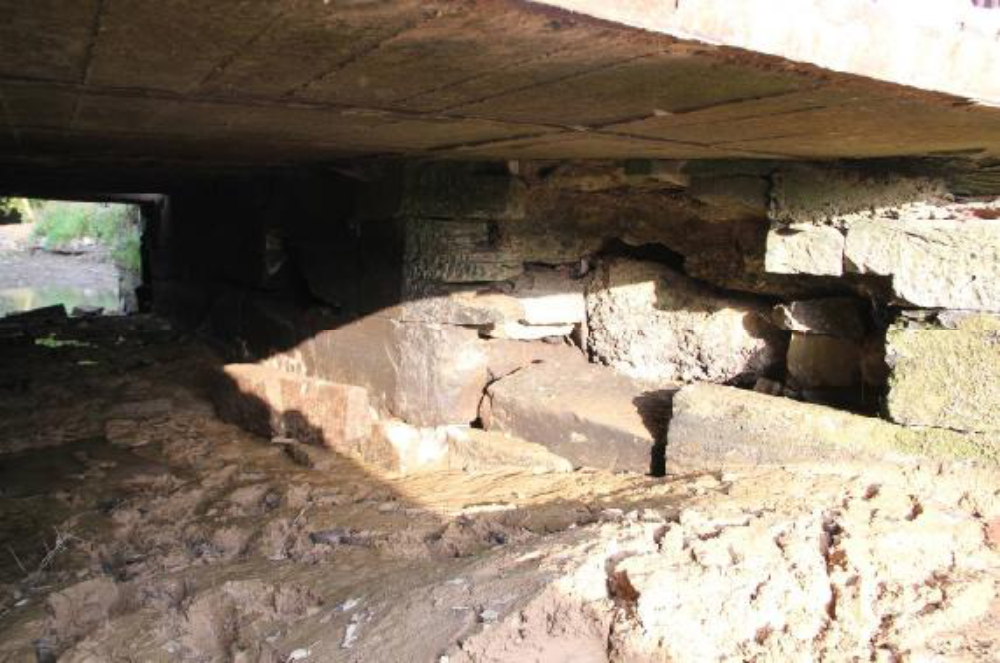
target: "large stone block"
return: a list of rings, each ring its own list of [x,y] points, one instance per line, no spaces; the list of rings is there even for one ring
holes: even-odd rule
[[[588,348],[597,359],[633,377],[661,381],[752,381],[783,360],[787,335],[771,326],[768,320],[769,307],[751,298],[726,298],[716,291],[660,264],[623,259],[613,259],[601,264],[588,289]]]
[[[835,227],[809,224],[794,224],[790,225],[774,225],[768,233],[765,258],[765,269],[768,273],[779,274],[802,274],[832,276],[840,276],[843,272],[843,262],[845,238],[842,232]]]
[[[921,209],[900,218],[886,218],[855,223],[848,228],[844,257],[847,271],[863,274],[872,274],[891,277],[893,294],[901,301],[920,307],[960,309],[983,311],[1000,311],[1000,225],[997,221],[975,218],[933,218],[932,209]],[[929,216],[915,216],[920,211]]]
[[[668,472],[714,469],[750,464],[895,457],[914,455],[977,459],[993,464],[1000,463],[1000,435],[963,434],[943,429],[902,427],[879,419],[860,416],[831,408],[724,386],[703,383],[684,387],[675,395],[667,439],[666,464]]]
[[[483,287],[459,286],[421,295],[398,307],[406,320],[480,327],[490,336],[526,340],[570,334],[574,325],[586,322],[585,280],[574,276],[569,270],[535,267],[510,281]]]
[[[360,457],[366,462],[385,470],[402,474],[410,474],[415,472],[448,469],[448,444],[447,427],[419,428],[397,420],[379,421],[375,426],[370,442],[360,449]]]
[[[366,391],[360,387],[335,383],[285,373],[270,367],[246,364],[226,365],[213,393],[218,412],[222,418],[258,434],[270,437],[274,435],[291,437],[303,442],[321,444],[340,452],[352,452],[367,439],[371,431],[372,419]]]
[[[877,175],[849,169],[805,167],[789,167],[772,175],[772,181],[770,218],[784,224],[831,224],[838,227],[854,221],[883,216],[887,210],[897,209],[914,201],[929,202],[945,202],[949,196],[943,181],[890,174]]]
[[[422,295],[427,284],[444,283],[477,283],[509,280],[523,273],[524,267],[518,255],[499,247],[495,223],[489,220],[467,219],[458,220],[412,217],[405,220],[406,239],[404,272],[407,292],[410,296]]]
[[[942,181],[923,178],[870,174],[832,169],[795,168],[776,176],[770,215],[774,223],[768,236],[766,263],[767,272],[822,275],[858,274],[884,278],[863,280],[869,289],[891,282],[891,289],[884,297],[919,307],[1000,311],[1000,224],[996,224],[997,202],[953,202]]]
[[[621,375],[608,368],[589,364],[581,358],[577,363],[542,363],[529,366],[493,383],[489,388],[482,409],[482,421],[487,430],[506,433],[540,445],[577,466],[644,472],[661,468],[661,445],[663,428],[668,417],[670,397],[675,389],[672,384],[657,388]]]
[[[530,443],[503,433],[460,426],[446,426],[430,428],[418,428],[397,420],[387,420],[376,423],[371,438],[358,449],[358,455],[365,462],[385,470],[401,474],[411,474],[430,471],[453,470],[472,472],[515,469],[536,472],[568,472],[574,468],[569,461],[554,454],[541,445]]]
[[[394,322],[392,345],[386,348],[396,375],[396,389],[391,402],[393,411],[402,418],[417,425],[433,425],[445,423],[465,424],[475,421],[487,378],[487,356],[482,342],[474,330],[443,326],[402,323]]]
[[[509,172],[506,163],[440,162],[417,164],[409,168],[405,175],[405,191],[402,203],[403,214],[430,218],[461,219],[516,219],[524,216],[524,185]]]
[[[558,325],[582,323],[588,319],[584,294],[586,283],[583,279],[575,278],[567,269],[530,269],[515,281],[510,295],[517,300],[522,310],[518,322],[528,325]]]
[[[795,387],[809,389],[813,388],[850,387],[860,385],[862,380],[861,362],[862,356],[862,347],[860,342],[854,339],[793,332],[787,356],[787,373]]]
[[[485,344],[490,381],[496,380],[528,366],[543,363],[549,363],[573,368],[586,360],[581,349],[572,345],[517,341],[513,340],[495,339]]]
[[[340,383],[360,385],[367,389],[374,405],[386,413],[418,426],[435,426],[447,424],[467,424],[477,419],[479,402],[489,378],[485,343],[474,330],[454,326],[405,321],[379,315],[367,317],[319,332],[292,349],[271,357],[269,362],[286,370],[317,377]]]
[[[886,341],[887,359],[891,368],[886,406],[889,417],[899,423],[917,426],[929,426],[969,431],[1000,432],[1000,316],[973,315],[957,321],[953,328],[908,326],[900,324],[888,329]]]
[[[525,441],[507,434],[470,428],[450,427],[447,434],[448,444],[448,469],[470,472],[504,469],[519,469],[534,472],[568,472],[574,468],[571,462],[553,453],[541,445]]]

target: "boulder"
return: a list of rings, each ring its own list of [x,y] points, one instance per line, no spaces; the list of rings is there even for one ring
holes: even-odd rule
[[[915,426],[929,426],[959,430],[998,433],[1000,427],[1000,316],[974,315],[952,319],[951,328],[898,324],[888,330],[886,340],[887,360],[891,368],[886,405],[888,416],[898,423]]]
[[[481,419],[486,430],[505,433],[542,446],[576,466],[613,470],[648,472],[661,466],[660,444],[669,409],[670,398],[676,387],[668,384],[657,387],[621,375],[609,368],[590,364],[581,358],[577,363],[551,362],[531,365],[491,384],[481,410]]]
[[[864,302],[858,299],[847,297],[831,297],[827,298],[797,301],[778,305],[773,310],[772,320],[776,326],[790,331],[808,334],[820,334],[848,338],[860,339],[866,334],[866,327],[864,312]]]
[[[774,224],[767,236],[765,260],[765,269],[768,273],[779,274],[799,274],[839,276],[843,273],[843,263],[845,239],[843,233],[835,227],[802,223],[788,225]]]
[[[974,218],[934,218],[958,211],[919,210],[899,218],[883,218],[854,223],[848,229],[844,255],[846,268],[850,272],[891,277],[893,295],[901,301],[919,307],[992,311],[1000,311],[1000,224],[993,220]]]
[[[786,335],[768,323],[769,307],[755,299],[728,297],[661,264],[618,258],[606,261],[597,269],[588,290],[588,347],[593,357],[635,378],[666,382],[702,380],[724,382],[739,380],[751,383],[783,359],[786,347]]]
[[[674,397],[666,449],[667,471],[714,470],[748,464],[806,462],[829,460],[879,458],[921,455],[950,458],[970,458],[1000,465],[1000,435],[964,434],[949,430],[928,428],[909,428],[827,407],[725,386],[703,383],[683,387]]]
[[[37,642],[54,645],[59,650],[67,648],[75,642],[107,622],[116,613],[126,609],[127,601],[121,588],[110,577],[104,576],[77,583],[49,595],[45,602],[45,631],[51,643],[42,640]],[[56,660],[54,654],[50,660]]]
[[[339,452],[353,452],[371,433],[372,420],[367,394],[363,388],[290,374],[265,366],[245,364],[231,364],[225,366],[212,393],[220,417],[260,435],[289,437],[307,443],[321,444]]]

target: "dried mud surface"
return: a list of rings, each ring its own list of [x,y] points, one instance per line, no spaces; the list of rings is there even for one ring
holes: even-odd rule
[[[280,446],[217,420],[203,390],[219,361],[197,341],[173,336],[152,319],[72,321],[55,332],[68,345],[34,345],[32,333],[0,336],[0,619],[0,661],[583,661],[992,661],[1000,647],[1000,478],[981,469],[930,462],[909,466],[802,466],[660,479],[610,473],[441,472],[405,477],[379,473],[348,458],[332,457],[322,471],[298,466]]]

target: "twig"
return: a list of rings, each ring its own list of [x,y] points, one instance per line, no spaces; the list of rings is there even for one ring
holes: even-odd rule
[[[35,576],[39,576],[52,565],[60,552],[66,548],[70,542],[87,543],[69,531],[65,532],[61,532],[58,528],[53,527],[56,536],[51,550],[43,540],[46,551],[45,555],[34,572],[30,575]]]
[[[295,528],[306,512],[309,508],[311,504],[306,504],[298,513],[290,523],[288,532],[285,535],[281,543],[282,548],[281,553],[283,556],[287,556],[285,550],[288,546],[290,541],[295,533]]]
[[[28,572],[16,554],[13,548],[8,544],[7,547],[12,556],[23,574],[28,575]]]

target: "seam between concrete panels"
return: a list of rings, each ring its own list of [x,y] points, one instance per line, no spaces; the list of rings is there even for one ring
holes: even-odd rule
[[[627,58],[581,71],[568,74],[551,79],[528,84],[452,105],[444,108],[441,112],[445,112],[476,105],[498,98],[559,83],[610,69],[648,57],[656,55],[663,51],[654,51]]]
[[[285,15],[284,10],[281,10],[263,27],[256,33],[239,46],[232,51],[229,55],[225,57],[202,78],[193,88],[197,90],[202,88],[223,73],[243,55],[250,48],[259,41],[284,19]]]
[[[66,128],[72,129],[76,123],[84,93],[92,71],[94,57],[100,37],[104,17],[106,10],[106,0],[97,0],[94,13],[90,27],[88,40],[82,64],[82,69],[79,79],[81,89],[76,96],[68,127]]]
[[[431,17],[411,21],[389,35],[351,54],[328,69],[314,76],[308,80],[293,87],[280,95],[280,99],[295,97],[307,89],[381,49],[385,45],[406,33],[433,20]]]

